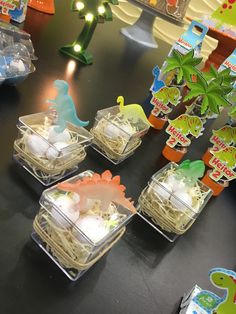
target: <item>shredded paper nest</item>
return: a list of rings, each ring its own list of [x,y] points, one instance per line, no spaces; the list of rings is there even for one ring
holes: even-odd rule
[[[173,233],[180,235],[186,232],[191,226],[194,222],[197,216],[200,211],[205,199],[209,192],[203,191],[197,182],[191,189],[192,204],[192,208],[187,207],[183,203],[183,208],[180,210],[179,208],[175,208],[169,199],[164,199],[156,193],[154,187],[156,183],[152,182],[149,187],[145,188],[141,195],[139,199],[139,203],[141,208],[141,213],[147,215],[155,225],[160,226],[164,230],[168,232]],[[175,168],[170,169],[165,171],[157,180],[157,182],[166,182],[168,177],[175,173]]]
[[[133,131],[129,133],[133,134],[137,133],[137,130],[133,124],[127,120],[122,118],[122,116],[117,115],[113,116],[109,114],[104,118],[102,118],[94,128],[90,131],[94,137],[93,143],[97,145],[110,159],[118,160],[124,158],[132,153],[141,143],[140,137],[132,137],[125,133],[120,130],[120,134],[116,137],[111,137],[106,134],[106,129],[112,125],[116,128],[116,126],[121,128],[123,127]]]
[[[32,170],[35,175],[42,180],[46,180],[52,176],[57,176],[61,177],[67,170],[72,168],[84,160],[86,156],[86,153],[84,147],[78,144],[74,150],[68,151],[68,154],[61,156],[54,159],[50,160],[45,157],[40,157],[35,155],[27,149],[25,143],[25,139],[33,132],[24,126],[21,126],[20,131],[22,136],[14,142],[14,148],[17,153],[19,158],[23,160]],[[68,129],[71,137],[69,145],[77,144],[79,139],[78,133]],[[43,134],[44,130],[44,126],[40,125],[33,125],[32,128],[39,134]]]
[[[103,244],[97,248],[78,232],[75,225],[71,224],[71,226],[67,228],[59,225],[49,211],[42,208],[36,217],[34,223],[35,232],[38,234],[45,244],[46,249],[56,260],[63,268],[68,269],[84,270],[88,268],[101,258],[119,239],[123,234],[126,228],[123,228],[115,233]],[[86,214],[90,214],[98,215],[104,219],[108,224],[112,215],[116,214],[117,218],[117,223],[121,223],[126,217],[126,215],[118,212],[115,205],[112,203],[106,212],[101,212],[99,205],[98,201]]]

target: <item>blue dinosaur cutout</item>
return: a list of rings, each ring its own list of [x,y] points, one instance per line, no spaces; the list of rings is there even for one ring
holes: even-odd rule
[[[154,75],[154,79],[151,89],[151,91],[154,93],[158,92],[161,88],[165,87],[166,85],[163,80],[159,80],[160,70],[158,66],[155,66],[152,71],[153,77]]]
[[[90,121],[83,121],[79,119],[76,112],[75,105],[71,96],[68,94],[69,90],[69,86],[67,82],[63,80],[54,80],[54,85],[58,92],[57,97],[53,100],[48,100],[47,102],[53,104],[48,108],[52,109],[56,109],[57,115],[58,116],[57,123],[58,126],[54,128],[56,132],[59,133],[63,132],[66,129],[67,123],[75,124],[73,125],[84,127],[88,125]]]

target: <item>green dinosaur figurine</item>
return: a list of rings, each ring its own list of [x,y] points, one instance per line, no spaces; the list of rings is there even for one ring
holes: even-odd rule
[[[57,89],[58,93],[55,99],[53,100],[48,100],[47,102],[52,104],[49,109],[56,109],[57,115],[58,115],[57,124],[58,126],[54,130],[58,133],[62,132],[66,129],[67,123],[70,123],[78,126],[82,126],[83,127],[88,125],[90,121],[81,121],[77,116],[77,115],[74,103],[71,97],[68,93],[69,87],[67,82],[62,80],[56,80],[54,83],[55,88]]]
[[[183,135],[187,136],[188,134],[192,134],[193,136],[198,137],[201,135],[201,131],[203,130],[203,124],[200,118],[196,116],[191,116],[186,114],[182,114],[174,120],[168,120],[170,125],[180,130]]]
[[[141,106],[137,104],[134,104],[124,105],[124,98],[123,96],[119,96],[117,99],[117,103],[119,104],[120,108],[120,112],[127,120],[131,120],[135,123],[139,122],[138,121],[138,120],[142,120],[145,124],[152,126],[151,125],[146,116]]]
[[[210,271],[210,279],[213,285],[218,288],[226,291],[226,295],[222,302],[213,310],[213,314],[235,314],[236,312],[236,273],[232,271],[220,268],[215,268]]]
[[[190,182],[193,184],[195,184],[198,180],[199,178],[203,177],[205,170],[205,165],[203,161],[201,160],[192,161],[188,160],[185,160],[179,165],[176,171],[176,174],[182,178],[184,177],[186,181]]]

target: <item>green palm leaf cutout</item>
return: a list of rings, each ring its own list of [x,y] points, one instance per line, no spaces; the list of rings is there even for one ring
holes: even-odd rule
[[[209,101],[207,96],[206,96],[204,97],[203,98],[201,108],[201,114],[203,114],[208,110],[209,106]]]
[[[193,50],[186,54],[187,55],[182,55],[181,53],[176,50],[173,50],[172,55],[166,59],[167,65],[165,69],[163,71],[164,74],[169,72],[173,70],[175,70],[177,74],[177,83],[179,84],[183,81],[181,80],[190,81],[192,76],[192,75],[196,75],[198,73],[196,68],[194,67],[197,65],[202,61],[202,58],[195,58],[194,56],[194,52]]]
[[[215,113],[219,113],[219,108],[222,106],[226,107],[231,106],[225,95],[228,91],[232,91],[232,86],[222,86],[223,78],[219,77],[211,80],[212,81],[207,81],[203,75],[199,74],[198,73],[196,82],[188,82],[187,85],[190,90],[184,99],[185,101],[202,96],[201,113],[202,115],[208,111],[210,111]]]

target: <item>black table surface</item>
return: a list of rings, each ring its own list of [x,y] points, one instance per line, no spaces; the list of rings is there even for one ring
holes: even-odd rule
[[[53,81],[58,78],[68,80],[71,88],[70,92],[78,106],[78,113],[82,119],[90,119],[92,126],[97,110],[115,105],[117,95],[124,95],[126,103],[143,103],[148,96],[148,90],[152,80],[151,70],[155,64],[161,65],[170,48],[168,44],[159,40],[159,50],[145,49],[126,39],[120,34],[120,30],[125,24],[115,17],[113,22],[99,25],[89,48],[94,55],[94,64],[90,66],[78,65],[58,52],[58,48],[74,40],[83,25],[75,13],[70,12],[69,1],[57,1],[56,16],[49,16],[30,9],[24,28],[31,33],[38,59],[35,63],[37,71],[17,87],[0,86],[0,134],[1,152],[0,177],[0,314],[26,314],[129,313],[170,314],[178,312],[178,308],[182,295],[197,283],[203,288],[212,289],[208,277],[208,269],[218,266],[235,269],[236,265],[235,243],[236,233],[235,185],[231,185],[219,198],[212,198],[191,229],[172,245],[137,216],[128,226],[126,234],[110,252],[75,283],[70,282],[41,250],[30,239],[33,219],[39,208],[38,200],[44,188],[40,184],[12,161],[13,142],[17,134],[16,124],[19,116],[47,110],[46,99],[54,96]],[[164,131],[158,132],[151,130],[144,138],[142,146],[136,151],[135,155],[117,166],[111,164],[90,148],[87,157],[80,167],[80,172],[89,169],[99,172],[109,168],[115,175],[119,174],[127,188],[127,195],[132,197],[135,201],[151,176],[168,162],[160,156],[167,136]],[[211,121],[203,137],[193,143],[186,158],[199,159],[208,146],[208,139],[212,129],[224,125],[224,117]]]

